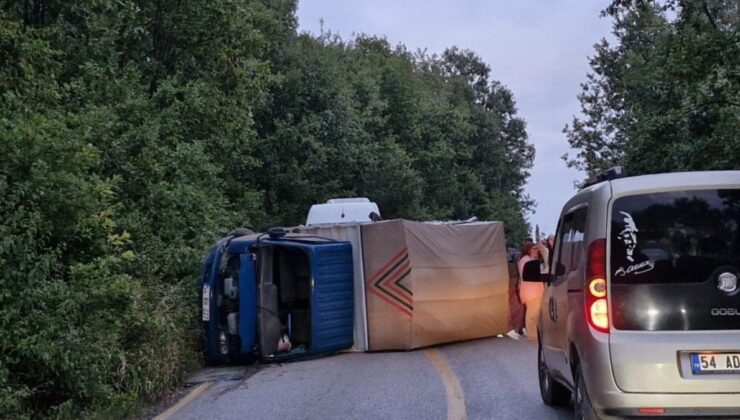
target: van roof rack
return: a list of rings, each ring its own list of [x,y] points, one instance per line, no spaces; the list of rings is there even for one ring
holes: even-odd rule
[[[582,186],[581,189],[586,188],[592,185],[605,181],[621,178],[627,177],[627,173],[623,166],[615,166],[608,169],[590,177]]]

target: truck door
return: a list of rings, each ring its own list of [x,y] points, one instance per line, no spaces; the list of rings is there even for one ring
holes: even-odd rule
[[[312,277],[311,282],[311,345],[310,352],[315,353],[334,351],[350,348],[353,344],[353,316],[354,308],[352,248],[350,242],[331,242],[315,244],[310,246],[311,273]]]
[[[258,255],[259,276],[258,287],[259,292],[258,317],[258,338],[261,355],[265,357],[289,359],[311,354],[324,353],[350,348],[353,343],[353,328],[354,300],[352,247],[350,243],[321,238],[289,237],[282,239],[270,239],[262,241]],[[283,336],[287,337],[293,349],[287,353],[279,349],[278,342]]]

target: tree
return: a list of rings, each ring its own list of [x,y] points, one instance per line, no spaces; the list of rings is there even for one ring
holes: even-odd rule
[[[461,136],[450,141],[451,152],[444,155],[456,157],[452,165],[442,164],[443,167],[455,169],[445,171],[449,177],[456,180],[458,207],[454,209],[451,216],[459,218],[475,215],[484,219],[501,220],[506,223],[508,236],[516,238],[524,237],[529,230],[523,214],[534,204],[524,193],[523,189],[534,159],[534,147],[527,142],[526,123],[517,114],[513,93],[499,82],[490,80],[491,69],[474,52],[453,47],[445,51],[440,58],[431,57],[422,61],[421,66],[431,72],[440,72],[446,82],[428,86],[432,92],[439,92],[446,97],[446,102],[455,106],[461,124],[459,129],[448,130],[444,127],[456,127],[452,122],[446,121],[439,126],[439,131],[457,133]],[[438,200],[443,202],[450,196],[443,190]]]
[[[451,48],[441,56],[412,55],[401,45],[392,48],[384,38],[360,36],[349,43],[327,32],[316,38],[306,35],[297,36],[280,55],[275,68],[283,76],[271,89],[266,105],[256,116],[259,139],[254,152],[263,165],[249,176],[266,192],[265,208],[272,223],[288,225],[301,223],[310,204],[338,196],[368,196],[377,201],[386,218],[402,217],[414,219],[464,219],[474,216],[505,221],[510,234],[520,236],[527,230],[522,210],[530,203],[522,189],[532,163],[534,150],[526,141],[525,123],[516,114],[513,95],[499,83],[490,81],[490,69],[474,52]]]
[[[565,156],[569,165],[583,169],[592,174],[615,164],[622,164],[633,174],[683,170],[720,169],[737,169],[740,165],[740,141],[736,134],[740,125],[740,32],[738,28],[740,21],[737,2],[721,0],[631,1],[613,1],[603,14],[614,19],[614,34],[617,43],[614,47],[605,40],[596,45],[596,54],[591,60],[592,71],[579,96],[583,117],[574,119],[564,130],[576,156]]]
[[[3,333],[0,337],[0,412],[8,416],[119,417],[133,414],[140,403],[166,393],[198,361],[195,286],[203,252],[214,239],[237,225],[262,222],[261,193],[245,176],[261,163],[250,157],[255,139],[252,115],[275,79],[269,60],[294,31],[293,1],[224,0],[211,2],[177,1],[64,2],[49,0],[31,0],[24,2],[0,1],[0,236],[0,315]]]

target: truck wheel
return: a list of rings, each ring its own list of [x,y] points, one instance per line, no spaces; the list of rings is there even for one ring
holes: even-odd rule
[[[539,386],[542,400],[546,405],[555,406],[567,405],[570,401],[571,396],[569,390],[561,384],[553,379],[550,374],[544,359],[544,355],[541,344],[538,339],[538,368]]]
[[[574,418],[577,420],[598,420],[599,418],[592,406],[587,392],[580,365],[577,365],[575,369],[575,391],[573,400],[574,412]]]

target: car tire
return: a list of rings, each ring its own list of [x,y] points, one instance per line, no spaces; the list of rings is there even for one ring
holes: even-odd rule
[[[580,365],[576,365],[574,374],[575,386],[575,391],[573,396],[574,418],[577,420],[598,420],[599,418],[592,406],[587,392]]]
[[[571,394],[569,390],[560,383],[553,379],[549,372],[549,370],[544,359],[544,355],[541,344],[538,339],[538,375],[541,398],[546,405],[553,406],[561,406],[566,405],[570,402]]]

